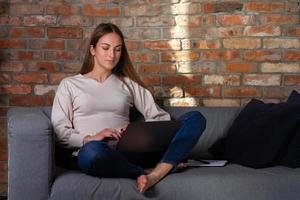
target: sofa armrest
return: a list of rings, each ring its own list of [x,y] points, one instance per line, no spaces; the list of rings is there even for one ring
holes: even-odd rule
[[[48,199],[49,193],[51,187],[52,179],[54,175],[54,134],[53,134],[51,122],[42,108],[26,108],[18,107],[16,108],[11,108],[8,112],[7,116],[8,122],[8,145],[9,149],[8,168],[8,195],[10,200],[25,200],[23,199],[39,200]]]

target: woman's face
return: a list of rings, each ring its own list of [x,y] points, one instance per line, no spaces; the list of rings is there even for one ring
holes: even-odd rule
[[[119,62],[122,50],[122,41],[119,35],[115,33],[108,33],[100,38],[97,43],[95,47],[91,46],[90,48],[90,52],[94,57],[94,68],[96,67],[106,71],[112,71],[112,70],[118,63]]]

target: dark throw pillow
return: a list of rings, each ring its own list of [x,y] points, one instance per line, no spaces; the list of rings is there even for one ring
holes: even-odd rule
[[[300,124],[299,124],[296,131],[295,131],[288,144],[283,154],[280,164],[290,167],[300,167]],[[296,91],[294,89],[290,95],[287,101],[287,103],[294,104],[300,104],[300,94]],[[298,110],[295,110],[295,112],[300,113],[300,112],[299,108]]]
[[[231,127],[229,128],[227,136],[214,144],[211,149],[213,154],[234,163],[256,168],[268,167],[280,163],[280,160],[283,156],[286,148],[289,144],[300,123],[300,112],[294,112],[300,109],[300,104],[286,102],[277,104],[271,103],[265,103],[256,99],[252,99],[243,109],[233,123]],[[294,155],[294,148],[290,150]]]

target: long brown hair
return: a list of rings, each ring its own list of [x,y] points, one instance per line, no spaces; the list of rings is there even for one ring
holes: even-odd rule
[[[127,51],[125,43],[124,37],[120,29],[115,25],[111,23],[100,23],[95,29],[93,33],[87,49],[84,61],[82,67],[80,71],[81,74],[85,74],[93,70],[94,64],[94,60],[93,56],[90,52],[90,48],[92,45],[95,49],[97,43],[101,37],[109,33],[115,33],[121,37],[122,43],[121,54],[120,59],[117,65],[113,68],[112,73],[114,74],[128,86],[124,81],[124,77],[128,77],[139,84],[140,85],[145,88],[147,88],[146,86],[141,80],[138,76],[129,57],[128,51]]]

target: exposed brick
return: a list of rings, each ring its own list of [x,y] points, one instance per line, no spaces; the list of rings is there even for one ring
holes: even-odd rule
[[[133,18],[127,17],[121,17],[123,18],[115,17],[104,18],[102,17],[94,17],[94,22],[95,24],[106,23],[110,22],[116,24],[117,26],[122,28],[123,27],[132,27],[134,22],[133,23]]]
[[[13,79],[16,81],[20,83],[47,83],[48,81],[47,74],[37,73],[27,73],[25,74],[21,74],[15,75],[14,74]]]
[[[285,24],[289,24],[293,25],[298,23],[299,19],[299,16],[297,15],[261,15],[260,18],[261,24],[272,24],[276,25]]]
[[[215,99],[209,98],[211,99],[204,99],[203,102],[204,106],[209,107],[239,107],[241,103],[240,104],[240,100],[236,99]]]
[[[0,39],[0,49],[21,49],[26,48],[27,44],[25,40],[13,39]]]
[[[28,4],[22,4],[24,5],[18,4],[10,4],[9,9],[9,13],[12,15],[18,14],[19,15],[23,15],[30,14],[28,15],[39,14],[43,14],[44,10],[44,7],[40,5]]]
[[[279,2],[273,3],[265,2],[267,3],[261,2],[251,2],[249,3],[245,3],[245,11],[266,12],[280,12],[284,11],[285,5],[286,4]]]
[[[222,46],[221,45],[219,40],[197,40],[199,41],[195,41],[194,46],[195,48],[202,49],[218,49]]]
[[[186,97],[184,98],[173,98],[165,99],[164,101],[164,105],[167,106],[177,107],[188,106],[188,107],[199,106],[200,104],[199,105],[199,100],[195,98],[191,97]]]
[[[9,28],[5,27],[2,26],[0,30],[0,37],[4,37],[7,38],[8,36],[8,29]]]
[[[41,96],[33,96],[25,95],[27,96],[21,95],[18,96],[14,95],[9,97],[10,101],[10,105],[13,106],[45,106],[45,97]]]
[[[25,61],[26,59],[26,61],[37,60],[41,60],[43,57],[43,52],[39,51],[16,51],[18,52],[14,52],[10,54],[10,59],[15,60]]]
[[[242,11],[243,7],[243,4],[238,2],[223,2],[217,3],[217,2],[215,3],[205,3],[204,6],[204,12],[207,13],[212,13],[227,12],[231,13],[237,11]]]
[[[0,16],[0,25],[13,25],[18,26],[23,25],[23,17],[15,16]]]
[[[292,27],[284,27],[283,30],[284,35],[289,36],[300,36],[300,27],[294,26]]]
[[[223,93],[224,97],[260,97],[261,95],[262,94],[260,89],[253,87],[226,87],[225,89],[224,87]]]
[[[91,26],[93,23],[93,18],[90,16],[82,16],[76,15],[73,15],[69,16],[61,16],[58,21],[58,25],[59,24],[63,26]]]
[[[285,51],[283,56],[285,61],[295,61],[299,62],[300,60],[300,51]]]
[[[258,86],[277,86],[281,84],[281,75],[277,75],[259,74],[248,74],[243,76],[243,82],[245,85]]]
[[[148,52],[150,53],[145,53],[141,52],[143,53],[137,53],[132,57],[131,55],[131,58],[133,62],[150,63],[157,63],[159,59],[159,57],[158,53],[152,52],[154,53]]]
[[[31,47],[29,48],[36,49],[64,49],[65,47],[65,42],[64,40],[60,40],[50,39],[48,40],[31,40],[29,46]]]
[[[241,55],[240,51],[236,50],[227,50],[223,51],[223,56],[224,60],[229,60],[231,61],[236,60],[240,60],[241,56]]]
[[[225,48],[242,49],[253,49],[260,48],[261,46],[261,41],[260,39],[252,38],[234,38],[230,39],[225,39],[223,40],[223,44]]]
[[[300,47],[300,43],[298,39],[292,39],[270,38],[267,38],[263,39],[263,44],[264,48],[270,48],[268,49],[275,48],[296,48],[296,49]]]
[[[203,25],[214,25],[215,23],[215,16],[197,16],[183,15],[179,15],[175,17],[177,27],[178,26],[182,26],[195,27]]]
[[[204,31],[202,28],[198,27],[181,27],[177,26],[172,28],[167,28],[163,30],[163,38],[175,38],[173,39],[182,38],[195,38],[199,37],[204,33],[200,33]]]
[[[211,62],[205,62],[197,63],[199,62],[194,63],[188,62],[180,62],[178,65],[178,72],[181,73],[215,73],[218,67],[215,63]]]
[[[58,86],[56,84],[55,86],[51,85],[35,85],[34,88],[34,94],[37,95],[45,95],[54,94],[57,89]]]
[[[244,59],[248,61],[279,61],[281,59],[281,55],[280,51],[262,50],[257,50],[253,51],[245,51],[244,54]]]
[[[33,28],[23,27],[21,28],[11,28],[9,32],[10,37],[23,37],[36,38],[40,38],[45,36],[45,33],[44,28],[39,28],[35,27]]]
[[[239,86],[240,84],[240,76],[238,75],[205,75],[203,81],[205,85],[228,85]]]
[[[253,63],[226,63],[226,71],[236,73],[242,73],[257,72],[257,65]]]
[[[239,37],[243,36],[243,28],[239,27],[214,27],[210,28],[204,29],[205,33],[205,38],[209,39],[213,39],[226,38]],[[199,38],[199,35],[198,36]]]
[[[125,6],[124,9],[124,15],[127,16],[157,16],[159,15],[161,11],[161,7],[160,6],[156,6],[152,4],[150,5],[135,5]]]
[[[11,62],[5,62],[1,63],[0,61],[0,71],[18,72],[22,71],[24,68],[24,64],[20,62],[13,62],[9,61]]]
[[[300,8],[300,6],[299,2],[288,2],[290,3],[286,3],[286,9],[284,9],[288,12],[299,12]]]
[[[299,63],[262,63],[261,70],[262,72],[271,73],[300,73],[300,67]]]
[[[183,96],[183,89],[177,86],[172,86],[170,87],[154,87],[154,96],[159,97],[168,98],[172,97],[177,98],[182,98]]]
[[[222,59],[223,55],[223,52],[219,51],[209,50],[211,51],[203,51],[201,52],[201,56],[202,60],[206,61],[209,60],[214,61],[218,60],[218,61]]]
[[[45,15],[47,16],[42,15],[39,15],[35,16],[27,16],[29,17],[25,16],[24,19],[24,25],[27,26],[39,26],[48,25],[52,25],[56,24],[57,17],[55,16]]]
[[[80,14],[80,8],[79,6],[65,5],[48,5],[46,8],[46,14],[55,15],[69,15]]]
[[[65,42],[67,42],[67,46],[66,49],[68,49],[72,51],[77,50],[86,50],[89,45],[89,41],[84,39],[69,39]]]
[[[0,93],[3,94],[27,94],[31,93],[32,89],[31,90],[31,86],[27,85],[0,85]]]
[[[44,72],[42,71],[49,72],[54,72],[59,70],[59,64],[54,62],[50,62],[42,61],[38,62],[32,61],[34,62],[28,62],[27,65],[27,71],[35,71]]]
[[[114,7],[116,8],[106,8],[102,6],[86,5],[83,8],[83,12],[85,15],[100,16],[120,16],[121,12],[120,8]]]
[[[7,161],[8,159],[8,152],[2,152],[4,151],[0,152],[0,161]]]
[[[193,14],[197,14],[201,13],[201,4],[197,3],[178,3],[170,6],[163,6],[162,9],[162,14],[169,15],[167,14],[176,15],[182,15],[187,14],[191,15]]]
[[[176,65],[174,64],[151,64],[153,65],[148,64],[146,65],[141,65],[139,68],[139,73],[146,74],[158,74],[175,73],[176,71]]]
[[[284,88],[280,87],[276,87],[276,86],[274,87],[265,87],[265,89],[263,91],[263,96],[266,98],[277,98],[277,101],[278,101],[278,98],[284,98],[285,96]],[[265,99],[264,101],[266,101]],[[277,103],[279,102],[277,102],[275,102]]]
[[[300,84],[300,75],[285,75],[283,79],[284,85],[289,86],[295,86],[293,85],[299,86]]]
[[[160,41],[146,41],[144,42],[144,46],[146,49],[155,50],[179,50],[181,49],[181,45],[180,40],[164,40]]]
[[[141,80],[147,85],[159,85],[160,83],[160,77],[158,76],[141,76]]]
[[[201,83],[202,77],[198,75],[189,75],[185,74],[187,75],[174,75],[164,76],[162,82],[165,85],[184,85],[193,85]]]
[[[151,39],[157,39],[161,38],[161,30],[157,28],[150,28],[152,29],[146,28],[140,28],[136,29],[129,29],[124,31],[124,34],[128,39],[133,40]]]
[[[191,87],[187,87],[185,91],[185,96],[189,97],[193,96],[200,97],[220,97],[221,95],[221,90],[219,86],[193,86]]]
[[[143,49],[143,42],[139,41],[127,40],[124,42],[126,43],[126,47],[128,51],[139,51]]]
[[[75,52],[71,51],[45,51],[45,60],[51,60],[62,61],[66,61],[70,60],[75,61],[80,59],[80,56],[79,52],[73,51]]]
[[[50,81],[48,81],[52,84],[59,84],[63,78],[67,77],[72,75],[73,74],[65,73],[52,73],[50,77]]]
[[[171,52],[162,52],[161,57],[161,58],[163,62],[178,61],[197,61],[199,58],[199,54],[197,52],[189,51],[173,51]]]
[[[220,15],[222,16],[217,16],[217,23],[223,26],[227,26],[242,25],[249,25],[254,24],[254,16],[236,15]]]
[[[64,72],[74,72],[78,73],[82,66],[82,62],[74,61],[76,62],[68,62],[63,65],[63,68]]]
[[[249,26],[245,28],[244,34],[248,36],[280,36],[281,34],[280,27],[276,26]]]
[[[6,84],[10,83],[11,79],[9,74],[5,73],[1,73],[0,76],[0,84]]]
[[[164,16],[152,16],[150,17],[137,17],[137,26],[145,26],[149,27],[154,26],[174,26],[175,24],[175,20],[172,18]]]
[[[48,29],[48,37],[51,38],[69,38],[71,39],[82,38],[83,34],[82,28],[67,28],[55,27],[51,27],[49,28]]]

